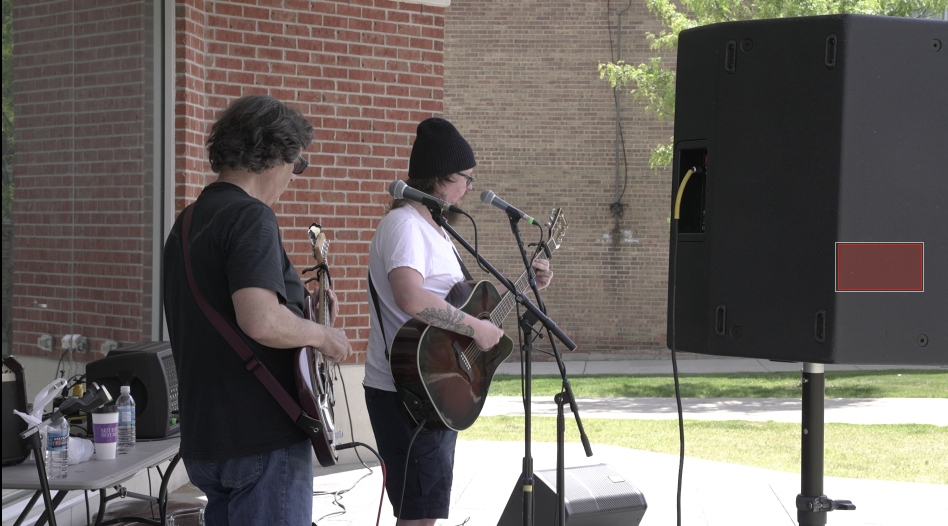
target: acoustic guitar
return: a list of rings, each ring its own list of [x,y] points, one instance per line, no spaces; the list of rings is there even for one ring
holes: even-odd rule
[[[301,406],[306,413],[322,423],[321,432],[311,435],[315,455],[321,466],[326,467],[335,465],[338,461],[338,455],[336,451],[336,432],[334,422],[334,408],[335,400],[330,370],[332,366],[323,354],[311,346],[304,346],[296,351],[296,383]],[[319,224],[315,223],[308,230],[314,257],[317,264],[304,270],[303,274],[315,270],[318,277],[306,279],[305,284],[315,280],[320,284],[315,298],[307,289],[304,315],[310,320],[325,326],[330,326],[330,311],[328,293],[330,279],[327,261],[329,241]]]
[[[482,410],[496,368],[512,353],[513,341],[505,335],[492,349],[481,350],[471,338],[452,331],[430,326],[412,317],[399,328],[390,347],[390,366],[394,381],[405,406],[418,424],[423,417],[426,421],[424,428],[429,430],[446,429],[461,431],[473,425]],[[488,319],[499,328],[516,303],[515,293],[508,291],[502,297],[490,281],[466,281],[457,283],[449,292],[445,300],[450,304],[470,315],[482,319]],[[539,247],[531,260],[538,258],[548,259],[561,244],[568,224],[561,209],[554,209],[550,218],[547,248]],[[529,285],[527,271],[515,282],[516,290],[523,292]]]

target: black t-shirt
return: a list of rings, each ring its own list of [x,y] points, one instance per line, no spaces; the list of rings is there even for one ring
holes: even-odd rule
[[[307,439],[307,435],[294,423],[257,378],[245,368],[240,358],[201,311],[190,290],[182,257],[182,213],[175,222],[163,254],[164,304],[178,376],[182,457],[198,460],[218,460],[270,452]],[[209,304],[223,316],[288,392],[296,393],[292,350],[271,348],[261,345],[244,334],[238,326],[231,296],[236,291],[250,286],[276,291],[281,303],[303,317],[304,288],[281,243],[276,216],[270,208],[235,185],[216,181],[205,188],[193,207],[189,249],[195,281]]]

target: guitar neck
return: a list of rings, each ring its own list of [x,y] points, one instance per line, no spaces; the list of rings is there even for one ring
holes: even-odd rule
[[[516,304],[516,294],[512,291],[508,290],[490,316],[491,320],[495,325],[500,326]],[[520,293],[527,289],[529,285],[529,279],[528,272],[525,270],[514,284],[517,292]],[[537,259],[548,259],[541,250],[531,261],[531,263]]]
[[[330,316],[329,299],[327,291],[329,286],[328,279],[325,272],[322,272],[319,279],[320,287],[318,298],[319,313],[317,323],[326,326],[330,326]]]

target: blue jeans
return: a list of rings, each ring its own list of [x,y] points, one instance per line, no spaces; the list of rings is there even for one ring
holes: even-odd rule
[[[191,482],[205,493],[208,499],[204,517],[208,526],[272,525],[293,526],[310,526],[312,522],[313,482],[312,447],[310,440],[268,453],[217,461],[183,460]]]

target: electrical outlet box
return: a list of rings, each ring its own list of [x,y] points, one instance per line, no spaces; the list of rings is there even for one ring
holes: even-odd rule
[[[40,349],[44,351],[51,351],[53,346],[53,335],[46,333],[48,334],[42,334],[37,340],[37,344]]]

